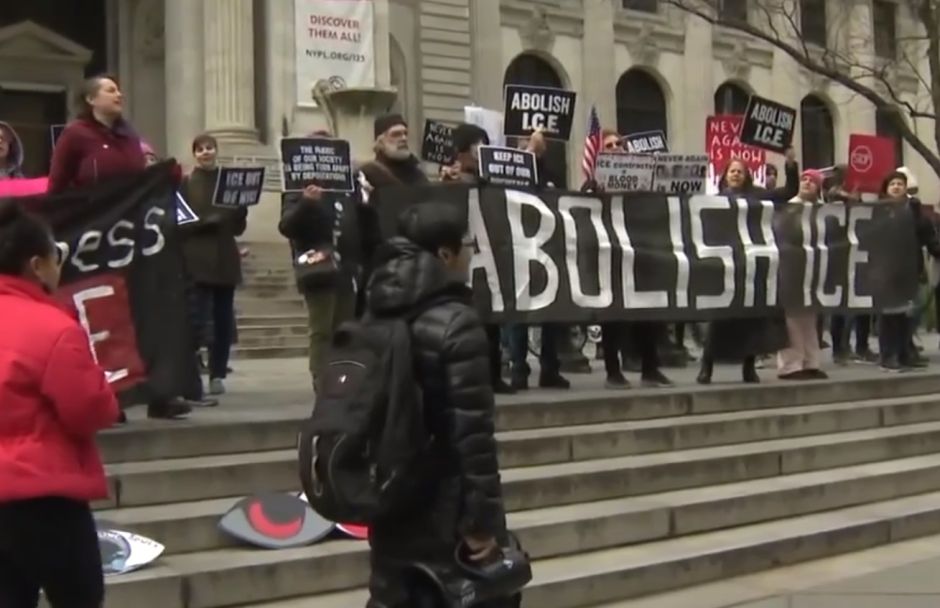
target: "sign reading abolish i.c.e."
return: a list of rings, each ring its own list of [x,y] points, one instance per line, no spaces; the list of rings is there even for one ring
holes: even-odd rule
[[[768,99],[753,95],[750,99],[745,113],[740,135],[741,142],[776,152],[783,153],[791,144],[796,122],[796,110]]]
[[[560,89],[543,87],[516,85],[507,85],[505,89],[505,109],[504,134],[508,136],[529,136],[537,129],[542,129],[543,135],[549,139],[567,141],[570,137],[575,108],[576,92]]]

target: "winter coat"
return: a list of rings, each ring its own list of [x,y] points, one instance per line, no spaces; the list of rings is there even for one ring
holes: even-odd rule
[[[926,213],[920,200],[914,196],[908,198],[908,204],[914,220],[917,248],[916,256],[918,267],[918,276],[921,282],[926,282],[927,278],[924,258],[921,252],[925,250],[933,257],[940,258],[940,240],[936,227]]]
[[[9,123],[0,121],[0,128],[11,141],[7,157],[7,164],[0,166],[0,180],[12,178],[20,178],[24,177],[22,170],[25,155],[21,139],[18,134]]]
[[[717,320],[709,323],[706,338],[706,351],[715,361],[739,361],[749,356],[758,356],[777,352],[788,346],[789,340],[783,315],[778,313],[768,317],[761,317]],[[724,189],[721,194],[727,196],[737,196],[759,198],[772,201],[776,205],[787,204],[796,194],[799,187],[799,166],[795,163],[787,163],[785,170],[786,181],[784,186],[771,190],[755,186],[745,190]]]
[[[494,431],[494,398],[491,387],[487,337],[479,317],[472,304],[472,292],[462,283],[451,278],[440,259],[405,239],[397,236],[384,244],[377,254],[375,270],[368,288],[368,309],[374,315],[399,317],[430,299],[447,298],[423,313],[412,324],[415,377],[423,390],[428,428],[437,440],[428,458],[440,464],[441,476],[410,516],[372,525],[370,538],[374,553],[380,556],[423,561],[452,560],[455,547],[462,535],[503,537],[506,525]]]
[[[207,171],[196,167],[183,181],[180,188],[180,193],[200,219],[196,222],[185,224],[179,227],[186,271],[196,284],[234,287],[242,282],[241,257],[236,240],[245,231],[247,224],[247,208],[232,209],[214,206],[212,200],[219,173],[218,169]]]
[[[61,497],[84,501],[106,498],[109,488],[95,441],[95,433],[114,424],[118,416],[118,403],[103,373],[92,356],[87,335],[79,324],[36,284],[17,277],[3,274],[0,278],[0,446],[0,502],[46,497]]]
[[[72,188],[80,188],[113,177],[145,170],[145,160],[139,137],[125,120],[120,119],[110,128],[93,118],[79,118],[66,126],[56,144],[52,156],[48,191],[52,194]]]

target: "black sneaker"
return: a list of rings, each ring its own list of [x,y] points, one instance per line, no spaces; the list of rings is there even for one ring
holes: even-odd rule
[[[570,382],[561,375],[556,373],[557,374],[540,375],[539,384],[539,388],[560,389],[564,389],[562,390],[570,389]]]
[[[151,403],[148,407],[148,418],[174,420],[184,418],[192,411],[192,407],[181,399],[173,399],[166,402]]]
[[[606,380],[605,384],[605,388],[613,390],[621,390],[630,388],[630,382],[621,374],[617,374],[613,375],[609,375]]]
[[[511,374],[510,386],[513,391],[524,391],[529,389],[528,376],[519,374]]]
[[[905,367],[901,365],[899,361],[895,358],[886,358],[881,361],[880,366],[880,370],[891,373],[897,373],[905,371]]]
[[[665,376],[660,370],[656,370],[656,371],[646,374],[641,377],[641,382],[644,387],[657,388],[669,387],[673,385],[672,381]]]
[[[806,379],[813,380],[825,380],[829,379],[829,375],[822,370],[818,369],[811,369],[807,370],[803,370],[806,372]]]
[[[879,357],[869,350],[865,350],[860,352],[857,352],[853,355],[852,360],[858,363],[874,364],[879,362]]]

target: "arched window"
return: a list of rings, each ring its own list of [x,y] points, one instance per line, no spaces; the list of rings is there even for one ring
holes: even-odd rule
[[[895,149],[895,167],[903,166],[904,162],[903,145],[903,139],[897,126],[895,121],[903,121],[903,117],[896,109],[888,109],[878,108],[876,111],[876,134],[893,140]]]
[[[727,82],[719,86],[714,95],[715,115],[739,115],[744,114],[750,97],[750,94],[741,86],[731,82]]]
[[[617,111],[617,126],[618,132],[624,135],[645,131],[660,130],[667,134],[668,141],[666,105],[665,97],[661,88],[655,79],[643,70],[637,69],[630,69],[622,75],[618,81],[616,89]]]
[[[816,95],[807,95],[801,102],[800,108],[802,143],[802,161],[805,168],[821,168],[833,166],[835,162],[834,151],[834,129],[832,116],[826,103]]]
[[[504,85],[511,84],[563,88],[562,79],[556,71],[548,62],[533,54],[523,53],[516,57],[507,68],[504,77]],[[567,188],[567,170],[566,147],[564,142],[548,140],[548,144],[543,163],[547,180],[553,183],[560,188]]]

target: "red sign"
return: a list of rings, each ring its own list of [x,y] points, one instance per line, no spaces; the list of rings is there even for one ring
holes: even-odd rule
[[[89,337],[92,352],[97,362],[102,368],[115,391],[119,391],[139,383],[146,378],[145,368],[139,352],[135,328],[131,315],[131,309],[127,285],[122,275],[115,273],[104,273],[63,285],[56,292],[57,299],[73,311]]]
[[[11,197],[23,197],[46,193],[48,186],[48,178],[43,177],[41,178],[28,179],[18,178],[0,180],[0,198]]]
[[[708,117],[706,121],[706,150],[711,164],[712,174],[717,180],[723,173],[728,164],[733,160],[742,160],[754,176],[761,175],[766,161],[766,154],[764,150],[741,142],[739,137],[744,119],[743,115],[717,115]]]
[[[895,155],[894,142],[889,138],[871,135],[851,134],[849,142],[849,153],[844,188],[848,191],[855,191],[869,193],[878,193],[883,180],[894,168]]]

